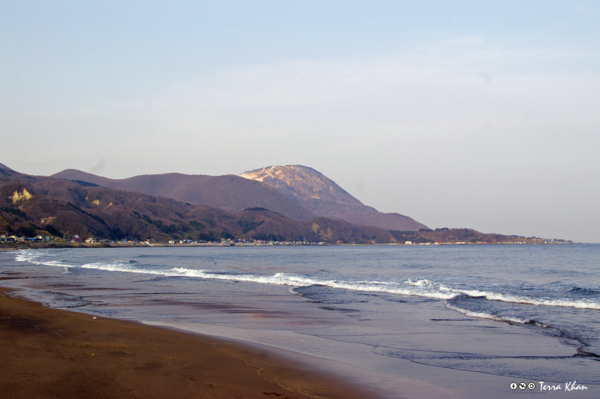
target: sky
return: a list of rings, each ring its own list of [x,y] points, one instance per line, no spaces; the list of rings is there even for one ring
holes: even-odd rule
[[[173,172],[212,175],[236,174],[270,165],[307,165],[321,172],[366,204],[383,211],[408,215],[430,227],[468,227],[484,232],[570,239],[582,242],[600,242],[600,2],[590,1],[149,1],[4,1],[0,1],[0,163],[27,174],[50,175],[70,167],[112,178]]]

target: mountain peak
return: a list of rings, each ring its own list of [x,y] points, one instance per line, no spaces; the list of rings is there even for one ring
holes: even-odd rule
[[[288,165],[284,166],[271,166],[242,173],[239,176],[244,178],[263,182],[272,186],[288,197],[298,202],[310,200],[316,200],[332,202],[344,204],[361,205],[363,204],[352,196],[333,181],[321,173],[312,168],[300,165]]]
[[[333,181],[316,170],[312,168],[300,165],[289,165],[285,166],[271,166],[242,173],[238,176],[248,179],[259,181],[269,185],[315,214],[322,216],[340,219],[359,225],[371,225],[390,230],[418,230],[426,226],[406,216],[395,213],[382,213],[369,206],[364,205]]]

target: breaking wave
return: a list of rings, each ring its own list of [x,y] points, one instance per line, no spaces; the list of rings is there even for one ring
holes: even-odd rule
[[[182,277],[249,282],[297,287],[317,285],[346,290],[416,296],[445,300],[452,299],[460,295],[466,295],[472,297],[480,297],[489,300],[511,303],[542,306],[600,310],[600,304],[594,290],[576,287],[571,290],[580,295],[578,299],[563,298],[533,297],[495,292],[483,291],[475,289],[456,289],[425,279],[410,278],[405,280],[389,281],[366,280],[326,279],[304,275],[285,273],[281,272],[270,275],[216,271],[178,267],[167,269],[148,268],[135,261],[100,262],[90,263],[79,266],[71,264],[62,260],[43,260],[44,253],[31,251],[22,251],[15,256],[17,261],[28,262],[32,264],[68,268],[79,267],[84,269],[99,270],[111,272],[136,273],[169,277]]]
[[[37,252],[29,250],[25,250],[23,251],[19,251],[15,258],[16,261],[24,262],[28,262],[37,265],[51,266],[58,267],[73,267],[74,265],[67,262],[61,259],[59,260],[43,260],[41,259],[45,254],[41,252]]]
[[[469,317],[488,319],[496,321],[510,322],[514,323],[523,324],[535,324],[541,327],[547,327],[542,324],[529,319],[525,319],[513,317],[504,316],[496,315],[490,313],[473,311],[461,308],[448,303],[446,305],[447,308],[455,311]]]
[[[489,300],[520,304],[535,305],[558,307],[569,307],[583,309],[589,309],[600,310],[600,303],[589,300],[577,300],[562,298],[534,298],[516,295],[482,291],[478,290],[458,290],[442,287],[442,290],[446,290],[467,295],[473,297],[483,297]]]

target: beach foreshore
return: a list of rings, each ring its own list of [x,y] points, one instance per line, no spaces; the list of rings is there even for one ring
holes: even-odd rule
[[[312,369],[307,365],[294,362],[285,356],[278,356],[272,351],[225,340],[132,322],[92,316],[87,314],[54,309],[8,295],[8,289],[0,287],[0,355],[2,371],[0,375],[0,398],[157,398],[284,398],[291,399],[314,398],[374,398],[377,393]]]

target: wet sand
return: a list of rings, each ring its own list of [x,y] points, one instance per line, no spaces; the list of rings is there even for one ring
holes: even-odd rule
[[[360,398],[373,397],[373,393],[313,370],[301,364],[295,364],[283,356],[275,356],[270,352],[228,341],[130,322],[47,308],[39,304],[11,297],[5,293],[7,289],[0,289],[0,398],[247,398],[272,398],[291,399],[314,398]]]

